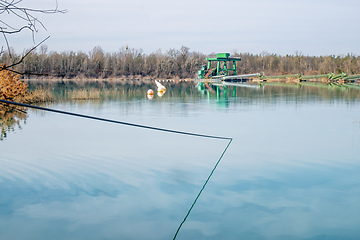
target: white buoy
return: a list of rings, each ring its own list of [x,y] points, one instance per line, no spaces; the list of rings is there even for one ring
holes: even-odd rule
[[[154,93],[155,92],[151,89],[150,88],[147,92],[148,95],[153,95]]]
[[[160,92],[165,92],[166,91],[166,87],[162,85],[159,81],[155,80],[155,82],[157,86],[157,91]]]
[[[155,80],[155,82],[158,88],[161,86],[163,86],[159,81]]]
[[[151,89],[150,88],[147,92],[147,95],[148,99],[153,99],[154,95],[154,91]]]
[[[165,92],[166,90],[167,89],[163,86],[159,86],[161,87],[158,87],[157,91],[160,92]]]
[[[157,94],[160,98],[161,97],[164,95],[165,91],[158,91]]]

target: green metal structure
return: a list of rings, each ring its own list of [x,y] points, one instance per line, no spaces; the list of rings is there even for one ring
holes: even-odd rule
[[[288,84],[300,87],[300,84],[307,82],[328,84],[331,86],[337,86],[348,87],[344,84],[351,84],[356,87],[360,87],[360,74],[352,75],[348,75],[345,73],[334,74],[334,73],[305,76],[301,74],[295,74],[272,76],[266,76],[265,74],[255,73],[237,75],[237,62],[242,60],[238,57],[231,57],[229,53],[218,53],[214,58],[206,58],[207,65],[203,65],[197,74],[198,78],[198,85],[199,83],[202,87],[207,86],[209,91],[214,91],[209,89],[213,85],[231,86],[252,87],[256,84],[264,85],[265,84]],[[206,83],[208,85],[202,85],[200,84]],[[251,84],[243,84],[248,82]]]
[[[197,75],[199,79],[204,79],[216,77],[225,77],[230,75],[230,74],[234,76],[237,75],[236,68],[236,62],[241,61],[241,59],[237,57],[230,57],[230,53],[218,53],[216,58],[207,58],[208,63],[207,65],[203,65],[201,69],[199,70]],[[232,66],[228,66],[228,63],[232,64]]]

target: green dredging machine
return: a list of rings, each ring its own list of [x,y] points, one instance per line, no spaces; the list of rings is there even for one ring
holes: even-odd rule
[[[237,62],[241,61],[241,58],[237,57],[231,57],[229,53],[218,53],[215,58],[205,58],[208,62],[207,65],[203,65],[197,74],[197,82],[200,83],[223,85],[243,86],[252,85],[260,85],[273,83],[300,84],[305,84],[303,83],[311,84],[316,83],[327,84],[331,86],[352,87],[360,88],[360,74],[356,75],[348,75],[345,73],[333,74],[335,73],[307,76],[302,76],[301,74],[297,74],[274,76],[267,76],[264,74],[256,73],[237,75]]]
[[[237,75],[236,62],[241,61],[241,58],[235,57],[230,57],[230,53],[218,53],[216,58],[207,58],[208,64],[202,66],[202,68],[198,71],[197,75],[200,82],[218,83],[225,82],[242,82],[250,78],[259,77],[262,75],[259,73],[249,74]],[[231,65],[233,66],[228,66],[228,64]]]

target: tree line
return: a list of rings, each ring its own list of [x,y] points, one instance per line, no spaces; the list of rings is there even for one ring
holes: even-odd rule
[[[197,52],[191,52],[188,47],[183,46],[179,49],[170,49],[163,53],[161,50],[149,54],[145,54],[141,49],[137,49],[126,47],[122,47],[119,51],[110,53],[105,51],[100,47],[95,47],[88,53],[71,51],[58,53],[53,51],[49,52],[46,45],[42,45],[39,49],[28,54],[21,63],[15,66],[13,70],[17,72],[22,73],[25,78],[32,78],[37,75],[41,76],[59,78],[99,78],[103,79],[110,78],[128,78],[132,77],[145,78],[194,78],[199,68],[207,63],[205,58],[217,56],[215,53],[207,55]],[[260,54],[240,53],[235,52],[230,55],[234,57],[239,57],[243,60],[237,63],[238,74],[257,73],[263,73],[268,76],[273,75],[300,74],[305,75],[309,75],[346,72],[348,75],[360,73],[360,57],[352,54],[340,56],[304,56],[300,54],[290,55],[283,56],[264,52]],[[18,61],[22,57],[11,49],[0,56],[0,63],[10,65],[14,62]]]
[[[311,75],[326,74],[331,73],[338,74],[343,72],[349,75],[358,74],[360,73],[360,57],[353,54],[349,54],[341,56],[329,55],[331,56],[306,56],[299,54],[282,56],[275,54],[271,54],[264,52],[257,55],[245,53],[246,54],[234,54],[242,59],[240,63],[241,69],[243,73],[250,73],[255,72],[264,73],[269,76],[272,75],[281,75],[294,74]]]

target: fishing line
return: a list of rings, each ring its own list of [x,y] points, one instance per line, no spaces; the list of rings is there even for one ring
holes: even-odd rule
[[[209,135],[193,133],[181,131],[167,129],[149,126],[137,124],[114,120],[86,115],[65,111],[48,108],[42,107],[26,104],[10,101],[0,99],[0,103],[6,104],[10,104],[25,107],[46,111],[62,114],[83,118],[118,124],[147,129],[152,130],[172,133],[192,136],[199,137],[216,139],[225,140],[229,140],[228,144],[222,153],[204,184],[195,199],[183,220],[180,224],[174,236],[173,240],[175,240],[181,228],[187,219],[200,196],[220,162],[231,143],[233,139],[228,137],[224,137]]]

